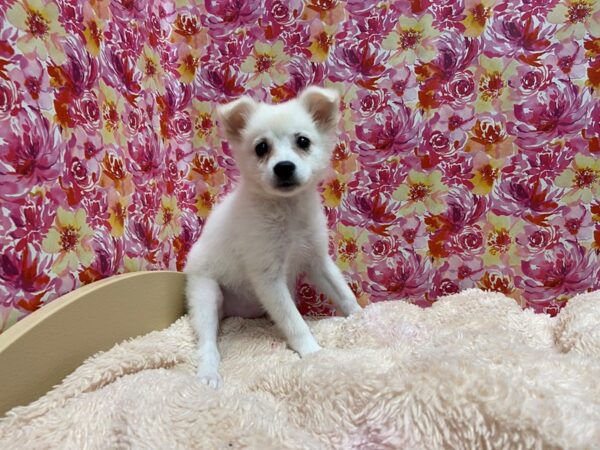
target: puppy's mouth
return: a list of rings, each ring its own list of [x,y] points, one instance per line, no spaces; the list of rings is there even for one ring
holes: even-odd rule
[[[280,180],[275,185],[276,189],[283,191],[290,191],[301,185],[296,181],[292,180]]]

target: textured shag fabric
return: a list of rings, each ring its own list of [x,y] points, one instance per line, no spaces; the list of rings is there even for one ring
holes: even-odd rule
[[[285,449],[484,448],[596,448],[600,441],[600,292],[575,296],[556,318],[521,310],[514,301],[500,294],[470,290],[443,298],[427,310],[402,302],[376,303],[351,318],[329,318],[309,323],[324,350],[303,359],[287,348],[273,325],[267,320],[227,319],[222,326],[220,341],[225,388],[215,392],[194,380],[195,346],[193,333],[185,316],[165,330],[131,340],[89,359],[50,393],[27,407],[14,408],[0,424],[0,449],[80,449],[131,448],[142,449],[227,448]]]

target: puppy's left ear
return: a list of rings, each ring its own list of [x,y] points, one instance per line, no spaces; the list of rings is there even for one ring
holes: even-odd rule
[[[332,89],[321,88],[315,86],[311,86],[304,90],[299,96],[299,100],[302,105],[311,115],[320,132],[326,133],[330,133],[334,131],[338,124],[340,115],[339,111],[340,99],[338,92]]]

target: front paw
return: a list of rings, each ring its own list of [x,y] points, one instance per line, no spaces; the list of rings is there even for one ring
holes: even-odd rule
[[[350,316],[354,314],[362,312],[362,308],[359,304],[355,302],[347,306],[347,307],[342,310],[342,314],[346,317]]]
[[[223,384],[223,380],[216,367],[208,366],[204,366],[202,365],[198,367],[196,375],[197,379],[203,384],[215,390],[217,390],[221,388]]]
[[[322,349],[318,343],[313,339],[311,339],[301,343],[301,344],[296,346],[295,350],[296,350],[302,358],[312,353],[316,353]]]

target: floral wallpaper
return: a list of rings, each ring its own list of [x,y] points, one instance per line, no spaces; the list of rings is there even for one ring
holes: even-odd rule
[[[0,10],[0,330],[73,288],[119,273],[147,269],[180,269],[214,202],[235,183],[236,171],[227,144],[220,139],[213,114],[215,105],[248,93],[261,101],[280,102],[292,97],[307,84],[327,85],[341,91],[343,114],[332,170],[321,190],[332,233],[331,250],[361,302],[404,299],[426,307],[441,295],[472,287],[504,292],[524,307],[554,315],[574,293],[600,288],[600,0],[404,0],[400,1],[326,0],[2,0]],[[303,313],[332,313],[329,303],[304,280],[298,280],[298,295]]]

